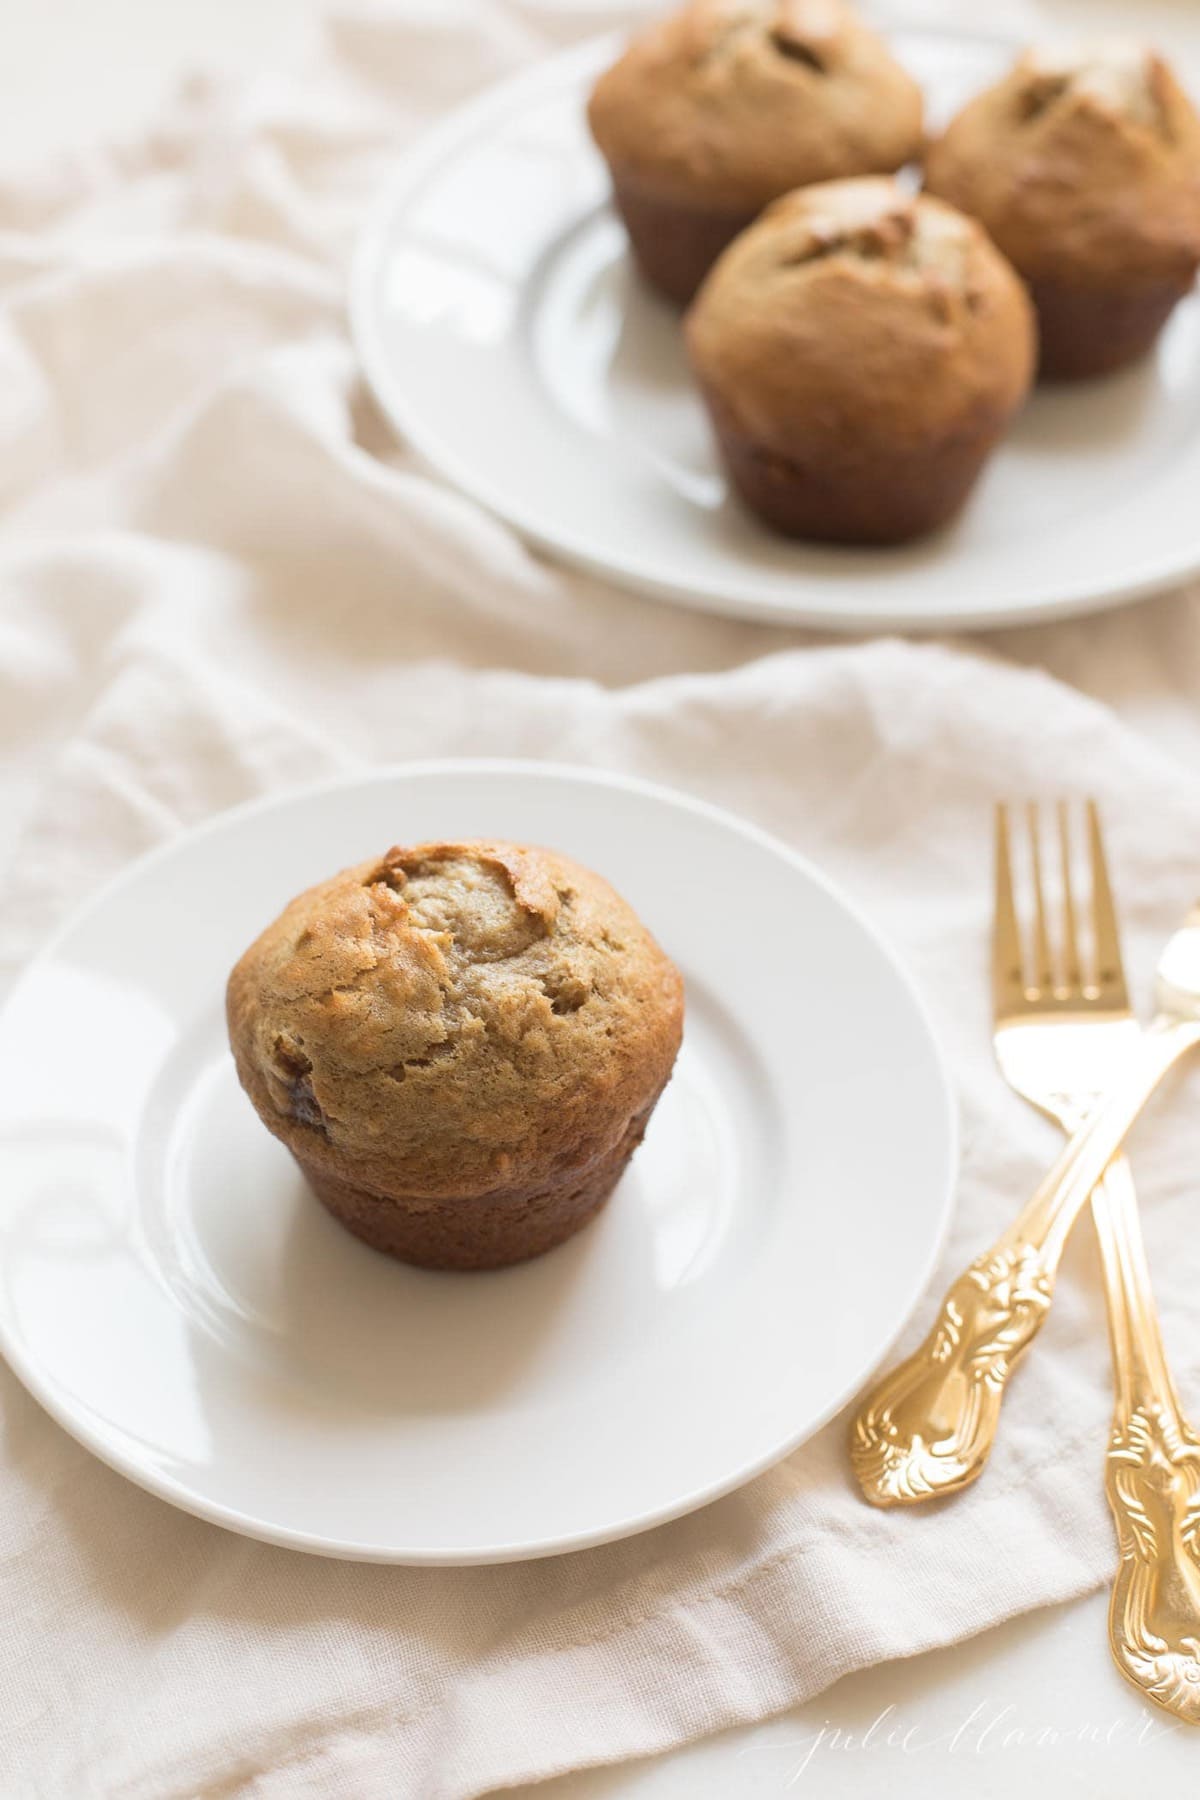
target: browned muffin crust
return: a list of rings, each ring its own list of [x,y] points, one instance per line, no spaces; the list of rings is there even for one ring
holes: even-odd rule
[[[816,185],[780,199],[722,255],[685,320],[689,352],[732,481],[746,503],[768,523],[790,535],[840,542],[895,543],[935,528],[961,507],[985,459],[1028,391],[1034,356],[1032,311],[1021,282],[978,225],[937,200],[906,194],[891,180],[877,178]]]
[[[624,901],[598,876],[554,852],[499,842],[464,842],[397,848],[300,894],[243,955],[230,977],[227,996],[229,1033],[240,1080],[264,1123],[290,1149],[322,1201],[358,1236],[393,1254],[434,1267],[481,1268],[512,1262],[550,1248],[585,1223],[615,1185],[671,1072],[683,1028],[680,975]]]
[[[926,187],[977,217],[1029,284],[1038,310],[1042,374],[1062,379],[1101,373],[1127,363],[1148,350],[1173,308],[1192,286],[1200,259],[1200,117],[1162,57],[1138,46],[1112,40],[1074,51],[1029,50],[1002,81],[967,104],[927,153]]]
[[[921,92],[878,37],[840,0],[695,0],[641,33],[597,84],[587,110],[592,133],[612,172],[615,199],[644,274],[675,301],[687,301],[719,251],[772,200],[796,186],[843,176],[895,170],[919,154],[922,137]]]

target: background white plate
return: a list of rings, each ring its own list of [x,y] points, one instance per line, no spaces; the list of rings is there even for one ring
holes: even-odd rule
[[[405,161],[364,235],[352,276],[354,334],[368,379],[395,428],[444,475],[549,551],[657,597],[767,621],[846,629],[912,629],[1001,625],[1086,611],[1151,591],[1200,569],[1200,302],[1181,306],[1152,360],[1109,380],[1037,393],[998,452],[962,518],[938,536],[899,551],[802,547],[773,536],[729,500],[686,368],[676,314],[633,278],[620,229],[608,207],[606,173],[588,138],[582,110],[590,83],[619,46],[610,38],[547,61],[454,114]],[[1012,60],[1011,42],[928,30],[892,33],[897,52],[924,84],[935,123]]]
[[[452,1563],[520,1558],[604,1541],[678,1514],[740,1483],[797,1445],[854,1393],[886,1351],[928,1279],[947,1219],[954,1162],[952,1109],[937,1050],[914,991],[875,937],[820,876],[772,840],[697,802],[613,776],[524,764],[420,765],[234,812],[146,860],[92,903],[25,973],[0,1019],[0,1346],[25,1384],[78,1440],[148,1489],[213,1521],[294,1547],[371,1560]],[[685,1048],[642,1150],[601,1218],[565,1247],[527,1266],[485,1276],[440,1275],[410,1270],[360,1245],[326,1215],[238,1089],[222,1023],[224,978],[240,951],[296,890],[399,839],[502,834],[556,845],[610,875],[679,962],[689,986]]]

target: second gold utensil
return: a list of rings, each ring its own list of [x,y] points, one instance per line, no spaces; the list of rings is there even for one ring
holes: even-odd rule
[[[988,1457],[1009,1376],[1046,1316],[1065,1240],[1082,1205],[1107,1168],[1152,1092],[1177,1059],[1200,1041],[1200,905],[1168,943],[1160,959],[1157,984],[1158,1014],[1148,1031],[1131,1036],[1118,1078],[1109,1067],[1097,1080],[1095,1093],[1108,1095],[1080,1128],[1012,1226],[954,1284],[943,1301],[936,1324],[920,1348],[875,1388],[853,1422],[851,1458],[866,1499],[879,1506],[912,1503],[960,1489],[978,1477]],[[1061,981],[1048,980],[1043,918],[1038,929],[1039,980],[1029,988],[1020,961],[1013,965],[1011,987],[1030,1011],[1122,1011],[1126,1006],[1110,897],[1102,875],[1093,885],[1092,936],[1099,955],[1087,981],[1079,968],[1062,971]],[[996,980],[1006,978],[998,952]]]

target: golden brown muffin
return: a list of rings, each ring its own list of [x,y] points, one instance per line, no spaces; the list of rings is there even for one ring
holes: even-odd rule
[[[610,168],[616,201],[643,274],[670,299],[686,304],[720,251],[772,200],[799,185],[846,176],[895,170],[919,154],[922,138],[921,92],[882,43],[841,0],[695,0],[680,11],[644,31],[601,78],[592,94],[588,116],[593,135]]]
[[[928,153],[926,187],[978,217],[1030,286],[1039,320],[1041,373],[1049,378],[1081,378],[1115,369],[1146,353],[1193,281],[1200,262],[1200,118],[1163,59],[1139,47],[1112,41],[1072,53],[1029,51],[1000,83],[969,102]]]
[[[685,321],[689,352],[732,482],[748,506],[777,530],[799,537],[854,543],[894,543],[942,525],[962,505],[986,458],[1028,390],[1034,361],[1034,318],[1022,284],[978,224],[936,200],[907,194],[888,178],[872,178],[807,187],[781,199],[726,250],[701,289]]]
[[[624,901],[598,876],[554,852],[499,842],[462,842],[400,848],[338,875],[295,898],[240,959],[227,985],[229,1035],[240,1079],[262,1121],[290,1150],[320,1199],[347,1228],[380,1250],[429,1267],[479,1270],[524,1260],[558,1244],[591,1219],[617,1182],[670,1075],[681,1038],[684,993],[678,972]]]

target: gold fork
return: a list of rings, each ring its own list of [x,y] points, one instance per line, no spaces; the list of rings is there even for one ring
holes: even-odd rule
[[[936,1326],[924,1343],[877,1386],[854,1421],[850,1453],[866,1499],[879,1506],[911,1504],[958,1491],[979,1477],[991,1450],[1007,1381],[1049,1310],[1055,1276],[1076,1211],[1064,1208],[1052,1173],[996,1242],[963,1272],[944,1298]],[[1035,897],[1034,966],[1027,982],[1013,899],[1007,830],[1000,829],[997,846],[997,915],[993,946],[993,987],[997,1027],[1011,1080],[1021,1045],[1028,1083],[1047,1095],[1060,1088],[1066,1060],[1079,1125],[1094,1099],[1116,1080],[1123,1058],[1131,1055],[1139,1037],[1122,977],[1112,904],[1101,860],[1092,887],[1092,939],[1098,953],[1086,984],[1075,953],[1057,980],[1052,969],[1039,857],[1032,868]],[[1072,943],[1078,939],[1073,902],[1070,906]],[[1053,1040],[1041,1029],[1048,1020],[1056,1026]]]

